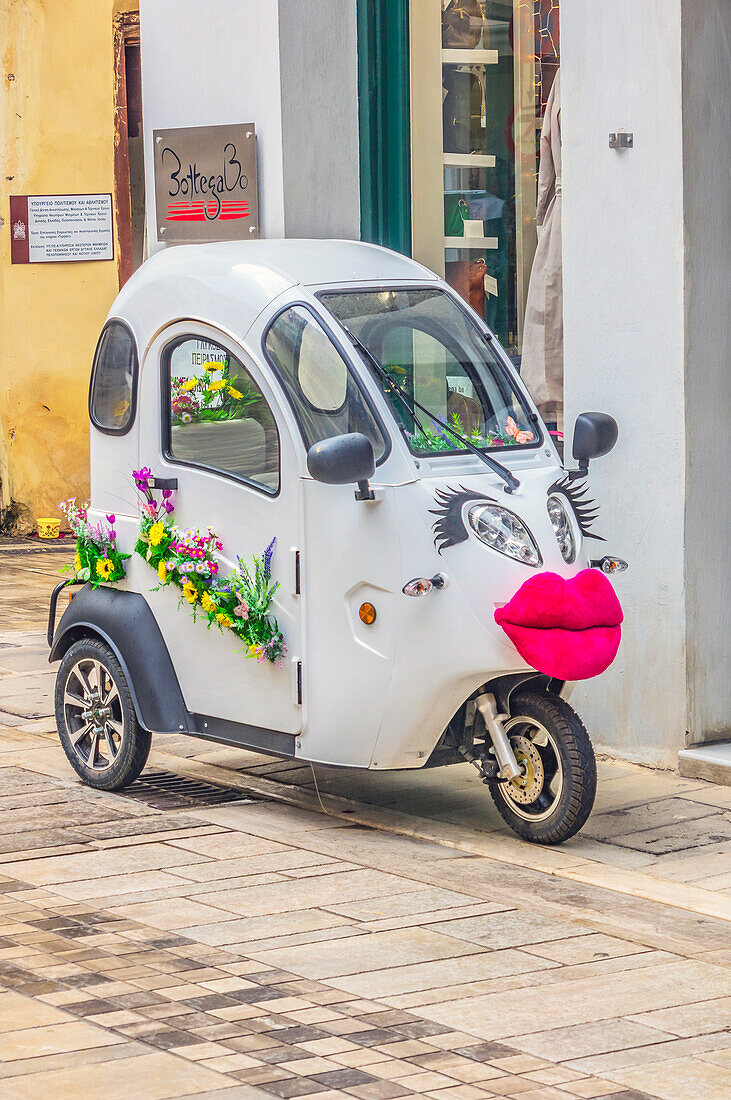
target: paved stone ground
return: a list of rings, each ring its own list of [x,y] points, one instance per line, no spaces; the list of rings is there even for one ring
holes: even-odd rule
[[[351,1096],[375,1099],[414,1095],[467,1099],[519,1095],[524,1100],[600,1097],[625,1100],[719,1100],[731,1094],[731,936],[721,917],[729,901],[728,789],[640,769],[603,764],[598,809],[585,834],[554,853],[523,844],[506,834],[470,769],[460,767],[421,775],[363,775],[316,769],[325,814],[301,806],[317,802],[312,772],[181,739],[161,739],[141,780],[121,795],[95,793],[77,783],[54,736],[50,702],[53,680],[41,629],[60,554],[52,553],[3,553],[0,564],[0,1096],[109,1098]]]

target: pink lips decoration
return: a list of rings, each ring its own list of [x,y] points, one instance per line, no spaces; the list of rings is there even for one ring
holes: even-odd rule
[[[604,574],[594,569],[585,569],[568,581],[551,571],[535,575],[525,582],[509,602],[494,612],[495,621],[502,627],[525,661],[540,672],[561,680],[576,680],[590,678],[604,672],[615,658],[621,638],[622,610],[615,592]]]

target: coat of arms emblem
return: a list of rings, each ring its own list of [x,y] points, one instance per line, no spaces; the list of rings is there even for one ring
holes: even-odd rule
[[[26,230],[26,224],[22,221],[19,220],[13,223],[13,240],[25,240],[27,235]]]

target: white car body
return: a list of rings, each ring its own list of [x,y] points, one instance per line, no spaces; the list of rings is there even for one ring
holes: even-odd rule
[[[141,594],[152,609],[170,655],[189,712],[286,734],[293,739],[293,756],[329,764],[382,769],[423,767],[457,709],[478,687],[501,675],[530,671],[493,616],[537,570],[491,549],[473,535],[439,554],[433,535],[435,492],[460,486],[493,496],[522,519],[541,551],[543,568],[569,578],[588,566],[588,557],[578,522],[573,532],[579,549],[571,566],[564,562],[547,511],[547,489],[565,473],[551,438],[539,418],[540,446],[499,450],[492,455],[520,479],[520,488],[509,496],[502,480],[473,453],[416,457],[406,444],[378,382],[347,335],[317,295],[326,289],[439,287],[466,308],[443,281],[412,260],[375,246],[347,241],[265,240],[175,247],[159,252],[144,264],[121,291],[108,315],[129,325],[137,343],[140,365],[136,418],[128,434],[118,436],[91,429],[91,516],[115,513],[120,549],[132,552],[140,515],[131,469],[148,465],[157,477],[178,479],[175,520],[182,528],[212,525],[223,542],[222,574],[239,555],[258,553],[276,535],[273,574],[281,584],[273,608],[289,649],[283,667],[243,659],[233,634],[210,630],[179,606],[179,592],[170,586],[154,591],[158,580],[141,557],[131,556],[120,589]],[[243,483],[177,463],[162,452],[161,355],[171,339],[185,334],[216,341],[244,363],[271,406],[280,433],[281,489],[270,497]],[[356,501],[353,486],[319,484],[307,471],[307,450],[291,407],[264,354],[262,339],[272,319],[289,303],[305,303],[320,320],[362,384],[390,435],[391,449],[371,480],[375,501]],[[443,572],[449,585],[416,599],[402,593],[405,582]],[[504,352],[499,352],[531,411],[538,412]],[[363,624],[357,610],[367,600],[378,610],[375,624]],[[296,592],[295,553],[300,553],[300,591]],[[487,327],[470,311],[471,321],[487,334]]]

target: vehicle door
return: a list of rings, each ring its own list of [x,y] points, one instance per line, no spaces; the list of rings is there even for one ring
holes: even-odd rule
[[[265,322],[263,334],[264,351],[287,396],[298,423],[305,451],[319,441],[351,432],[361,432],[371,440],[378,465],[373,480],[377,500],[370,502],[355,500],[355,485],[320,484],[303,471],[302,486],[303,517],[302,584],[307,611],[304,627],[303,681],[305,722],[299,754],[311,760],[367,767],[371,760],[392,673],[397,636],[399,553],[396,490],[381,483],[382,471],[390,449],[390,438],[363,382],[350,364],[342,341],[311,302],[288,304]],[[361,620],[360,608],[369,603],[375,610],[375,621]]]
[[[165,330],[150,347],[142,370],[140,401],[140,461],[157,478],[177,480],[174,519],[179,531],[213,528],[222,544],[219,577],[223,580],[236,565],[238,556],[250,563],[252,554],[261,557],[273,538],[272,578],[280,584],[271,609],[285,638],[288,654],[280,661],[258,660],[243,653],[241,640],[228,629],[211,626],[182,599],[180,589],[170,584],[160,585],[150,566],[137,555],[132,560],[137,586],[151,606],[169,650],[188,710],[196,714],[294,736],[302,726],[297,671],[300,643],[300,600],[295,591],[292,549],[299,544],[300,506],[294,447],[275,392],[254,357],[227,336],[202,323],[179,322]],[[274,739],[271,746],[281,751],[283,746]]]

